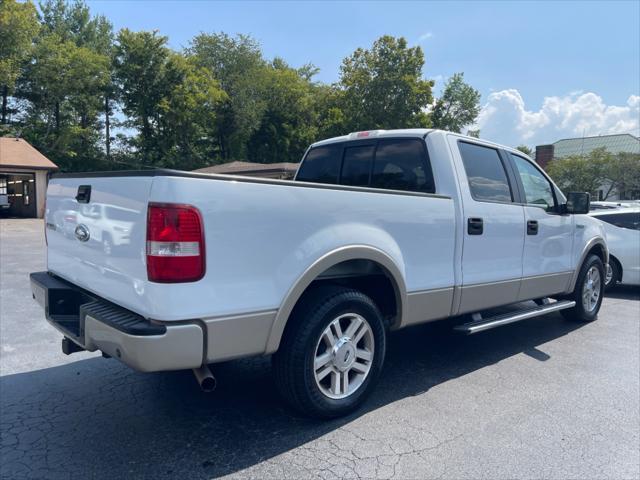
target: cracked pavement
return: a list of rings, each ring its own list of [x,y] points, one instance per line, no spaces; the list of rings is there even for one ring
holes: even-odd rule
[[[637,289],[621,288],[605,299],[599,320],[589,325],[570,324],[555,313],[466,338],[453,334],[447,324],[431,324],[391,334],[382,381],[362,410],[348,417],[327,422],[305,419],[289,411],[278,398],[271,377],[269,359],[240,360],[213,366],[219,387],[212,395],[200,392],[190,372],[140,374],[113,360],[87,353],[64,356],[60,350],[60,335],[45,322],[42,310],[31,298],[27,273],[45,269],[42,221],[35,220],[0,220],[0,475],[1,479],[142,478],[332,479],[337,478],[405,479],[414,478],[499,479],[526,478],[554,479],[569,478],[636,479],[640,477],[640,295]]]

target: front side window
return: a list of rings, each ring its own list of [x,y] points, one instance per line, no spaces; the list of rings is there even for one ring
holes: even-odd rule
[[[374,168],[371,181],[371,187],[376,188],[435,193],[435,188],[431,169],[427,166],[423,142],[416,139],[397,139],[393,140],[380,140],[375,155]]]
[[[512,202],[512,196],[506,172],[503,165],[498,152],[496,149],[466,142],[459,142],[459,148],[462,158],[472,196],[476,200],[482,201],[503,202]]]
[[[312,182],[330,184],[337,184],[339,175],[342,157],[342,145],[328,145],[314,148],[309,151],[304,159],[295,180],[306,182]]]
[[[527,160],[519,156],[510,154],[516,166],[517,171],[521,179],[524,188],[527,204],[541,207],[548,211],[554,209],[555,203],[552,186],[546,177],[534,166]]]
[[[634,230],[640,230],[640,212],[633,212],[629,213],[621,213],[601,215],[594,215],[595,218],[621,228],[624,228]]]
[[[345,185],[365,187],[369,185],[371,167],[375,146],[373,145],[350,147],[345,148],[342,170],[340,180],[340,184]]]

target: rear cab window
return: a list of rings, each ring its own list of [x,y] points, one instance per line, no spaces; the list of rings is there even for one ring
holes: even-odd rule
[[[366,145],[362,146],[345,147],[339,184],[345,185],[367,187],[370,183],[371,167],[375,151],[375,145]]]
[[[426,193],[435,193],[435,184],[424,141],[419,138],[382,138],[374,141],[369,140],[365,143],[345,142],[312,148],[307,154],[296,177],[296,181],[323,183],[337,183],[343,185],[366,187],[379,189],[408,191]]]
[[[342,160],[342,149],[340,145],[333,144],[310,149],[305,157],[297,174],[296,180],[306,182],[312,182],[330,184],[337,184],[338,182]]]

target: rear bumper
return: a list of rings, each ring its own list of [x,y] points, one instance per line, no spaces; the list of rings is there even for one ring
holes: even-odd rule
[[[146,372],[197,368],[203,364],[204,335],[201,326],[197,323],[181,323],[177,325],[166,325],[150,321],[130,311],[117,306],[47,272],[37,272],[30,275],[33,298],[44,308],[47,321],[66,337],[85,350],[92,351],[100,350],[139,371]]]

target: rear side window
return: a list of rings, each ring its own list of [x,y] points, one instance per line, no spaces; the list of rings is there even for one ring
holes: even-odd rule
[[[459,148],[468,180],[472,196],[476,200],[498,202],[512,202],[512,196],[506,172],[497,150],[489,147],[463,142],[459,142]]]
[[[400,140],[383,140],[379,142],[375,156],[374,167],[371,182],[371,187],[377,188],[434,193],[435,187],[431,170],[427,165],[423,143],[419,140],[398,139]]]
[[[341,165],[342,149],[341,145],[330,145],[326,146],[322,146],[311,149],[307,154],[296,177],[297,181],[313,182],[331,184],[337,184]]]
[[[375,145],[368,145],[364,146],[350,147],[345,148],[342,170],[340,180],[340,184],[354,186],[361,186],[365,187],[369,185],[371,169],[371,165],[375,148]]]
[[[633,213],[622,213],[602,215],[594,215],[594,217],[600,220],[618,227],[623,228],[634,230],[640,230],[640,212],[635,212]]]

